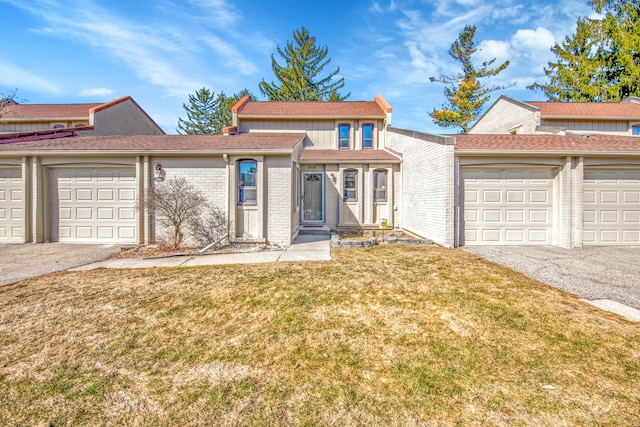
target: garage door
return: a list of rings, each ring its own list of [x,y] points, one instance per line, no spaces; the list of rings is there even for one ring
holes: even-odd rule
[[[20,243],[24,241],[24,185],[20,168],[0,168],[0,242],[7,243]]]
[[[462,171],[463,218],[462,233],[464,245],[550,245],[552,241],[553,215],[553,171],[479,170],[478,171]]]
[[[51,240],[63,242],[94,243],[135,243],[137,234],[136,193],[135,169],[99,169],[67,170],[53,170],[51,182]]]
[[[640,245],[640,171],[593,171],[585,170],[584,181],[584,208],[583,241],[584,245]]]

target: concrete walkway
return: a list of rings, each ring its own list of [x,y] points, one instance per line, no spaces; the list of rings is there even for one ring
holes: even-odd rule
[[[282,262],[321,261],[331,260],[330,249],[330,241],[328,236],[303,235],[296,238],[293,244],[284,250],[238,253],[203,255],[194,255],[144,259],[140,258],[122,259],[114,259],[97,262],[70,269],[69,271],[84,271],[102,268],[140,268],[163,267],[183,267],[209,265],[238,264]]]

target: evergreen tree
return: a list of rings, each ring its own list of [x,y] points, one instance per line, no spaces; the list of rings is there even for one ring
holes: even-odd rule
[[[246,89],[229,97],[222,91],[216,96],[215,92],[203,87],[193,95],[189,95],[189,104],[182,104],[187,114],[187,120],[179,118],[177,130],[178,134],[221,134],[224,127],[232,126],[232,116],[231,109],[245,94],[252,94]]]
[[[489,68],[495,62],[495,58],[489,61],[483,62],[480,68],[476,69],[472,61],[472,56],[477,50],[476,44],[473,39],[475,35],[476,26],[465,26],[464,30],[460,33],[458,38],[451,46],[449,53],[451,57],[462,64],[462,72],[451,76],[430,77],[430,81],[452,85],[445,88],[444,92],[448,102],[438,110],[434,109],[430,114],[434,123],[442,127],[459,127],[462,134],[466,133],[471,122],[476,119],[482,108],[489,98],[488,94],[494,91],[503,89],[503,86],[488,86],[482,83],[480,79],[496,76],[510,64],[509,60],[494,68]]]
[[[541,90],[551,101],[618,102],[629,96],[640,96],[640,6],[636,1],[622,0],[591,0],[590,3],[602,17],[598,19],[582,18],[578,19],[576,32],[561,43],[553,46],[552,51],[556,56],[556,61],[549,62],[544,74],[548,77],[548,84],[532,84],[528,89]]]
[[[348,98],[349,94],[343,96],[337,91],[345,86],[343,76],[334,80],[340,71],[340,67],[330,73],[326,77],[322,77],[322,72],[331,60],[326,58],[328,53],[328,47],[316,47],[316,39],[310,35],[307,29],[302,28],[293,32],[294,41],[288,41],[283,51],[278,45],[277,51],[281,58],[285,61],[285,65],[280,65],[272,54],[272,68],[279,85],[273,82],[269,83],[263,79],[259,85],[261,93],[271,100],[314,101],[330,100],[341,101]]]

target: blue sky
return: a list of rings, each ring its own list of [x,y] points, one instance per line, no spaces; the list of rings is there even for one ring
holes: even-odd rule
[[[350,100],[371,100],[379,93],[393,106],[393,126],[426,132],[453,133],[432,123],[428,112],[444,104],[443,86],[429,81],[428,77],[459,72],[460,67],[448,54],[448,49],[465,25],[477,25],[476,40],[480,48],[475,63],[497,57],[496,64],[509,58],[511,66],[493,80],[492,84],[515,84],[508,89],[493,94],[493,99],[502,94],[521,100],[544,100],[544,95],[524,88],[535,81],[544,82],[543,68],[552,57],[550,47],[572,33],[578,17],[593,14],[586,0],[527,1],[511,0],[356,0],[346,1],[272,0],[142,0],[120,1],[94,0],[0,0],[0,24],[4,34],[0,41],[0,93],[5,94],[17,88],[19,97],[34,103],[71,103],[102,102],[126,95],[132,96],[167,133],[175,133],[178,117],[185,116],[182,104],[200,87],[232,94],[246,88],[263,100],[257,85],[263,78],[272,81],[271,56],[290,39],[295,29],[305,26],[320,46],[328,46],[331,70],[339,66],[346,83],[344,92],[351,92]]]

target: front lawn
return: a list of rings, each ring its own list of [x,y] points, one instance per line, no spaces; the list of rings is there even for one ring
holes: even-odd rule
[[[300,425],[366,426],[531,425],[640,425],[640,326],[590,306],[573,297],[467,253],[430,246],[385,245],[366,249],[333,249],[333,262],[266,264],[142,270],[102,270],[58,273],[0,288],[0,425],[35,425],[44,422],[59,426],[116,425],[138,426],[203,425],[295,426]]]

